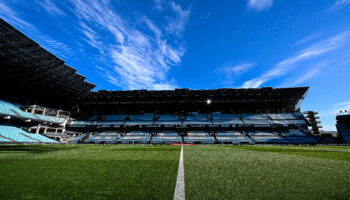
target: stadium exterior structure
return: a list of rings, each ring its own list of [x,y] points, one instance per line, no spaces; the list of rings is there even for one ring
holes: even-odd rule
[[[257,89],[232,89],[228,88],[212,90],[198,90],[182,89],[155,91],[142,90],[114,91],[101,90],[96,92],[91,92],[95,85],[85,81],[85,77],[76,73],[77,70],[65,64],[65,62],[45,49],[5,21],[0,18],[0,142],[11,143],[17,142],[24,143],[55,143],[60,142],[69,143],[154,144],[188,143],[203,144],[315,144],[324,142],[318,135],[318,128],[314,112],[301,113],[300,105],[309,87],[281,88],[264,87]]]
[[[340,111],[337,115],[336,120],[337,122],[336,127],[338,131],[342,143],[343,142],[349,144],[350,144],[350,111],[346,110],[344,111]]]

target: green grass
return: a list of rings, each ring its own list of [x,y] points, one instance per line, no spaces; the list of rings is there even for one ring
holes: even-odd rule
[[[184,155],[186,188],[186,196],[190,199],[350,199],[350,147],[330,147],[304,146],[300,147],[296,146],[291,147],[283,146],[194,146],[192,147],[185,147]]]
[[[180,151],[180,147],[166,146],[67,146],[53,145],[51,146],[0,146],[0,199],[115,199],[172,199],[177,175],[178,162]]]
[[[177,174],[180,151],[179,146],[91,145],[0,145],[0,199],[129,199],[173,199]],[[332,146],[201,146],[184,146],[185,183],[186,199],[316,199],[350,199],[350,147]]]

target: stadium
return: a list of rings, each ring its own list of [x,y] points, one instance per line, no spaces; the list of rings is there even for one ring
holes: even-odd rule
[[[307,95],[309,87],[274,88],[270,87],[237,89],[229,88],[199,90],[185,89],[163,90],[102,90],[94,91],[95,85],[89,82],[72,67],[2,19],[0,19],[0,118],[0,171],[0,196],[5,199],[170,199],[228,199],[350,199],[349,149],[349,132],[345,113],[338,115],[338,135],[322,133],[318,113],[313,111],[302,111],[300,105]]]

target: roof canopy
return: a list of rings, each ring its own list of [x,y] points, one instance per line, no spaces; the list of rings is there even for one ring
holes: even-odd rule
[[[93,92],[84,98],[82,107],[86,110],[94,111],[115,112],[119,111],[122,112],[156,112],[182,111],[205,112],[221,111],[228,112],[292,112],[298,110],[301,101],[308,90],[308,87],[284,88],[276,88],[267,87],[256,89],[227,89],[205,90],[194,90],[186,89],[164,90],[155,91],[141,90],[117,91],[111,91],[101,90],[97,92]]]
[[[20,94],[28,99],[35,99],[39,100],[50,99],[51,102],[65,100],[65,101],[74,100],[86,95],[95,87],[95,85],[85,81],[86,77],[76,73],[77,70],[65,64],[65,62],[40,46],[40,45],[0,18],[0,92],[1,96],[8,95],[14,92]]]

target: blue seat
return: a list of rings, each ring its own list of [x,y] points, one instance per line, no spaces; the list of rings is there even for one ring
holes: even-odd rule
[[[44,136],[40,134],[30,133],[26,132],[22,130],[21,134],[22,132],[22,134],[34,139],[44,143],[56,143],[58,142],[54,140]]]
[[[2,137],[0,137],[0,142],[12,142],[10,140]]]
[[[254,136],[250,137],[256,142],[254,143],[272,144],[289,144],[290,142],[283,137],[279,136]]]
[[[20,118],[29,119],[37,121],[42,121],[54,123],[59,123],[57,124],[63,123],[64,119],[65,118],[60,118],[51,116],[47,116],[38,114],[34,114],[21,110],[20,107],[12,103],[6,101],[0,100],[0,114],[4,115],[8,115],[13,117]]]
[[[197,143],[208,144],[212,144],[216,141],[215,140],[212,136],[185,136],[184,138],[184,142],[187,143]]]
[[[228,143],[237,144],[241,144],[246,143],[244,144],[250,143],[248,144],[253,144],[253,142],[249,137],[245,136],[218,136],[216,137],[219,143]]]
[[[287,139],[290,141],[292,142],[290,143],[297,144],[316,144],[317,142],[317,141],[314,137],[310,136],[306,136],[302,137],[284,137]]]
[[[151,143],[156,144],[162,144],[177,143],[181,143],[182,141],[181,137],[177,136],[153,136],[151,139]]]
[[[15,127],[0,125],[0,136],[2,136],[10,139],[14,141],[14,142],[33,143],[37,143],[41,141],[35,140],[35,139],[24,136],[23,133],[24,132],[22,129]]]
[[[280,132],[285,136],[298,136],[296,137],[300,136],[303,137],[301,136],[305,136],[305,134],[301,131],[297,129],[288,129],[290,130],[285,130]]]

